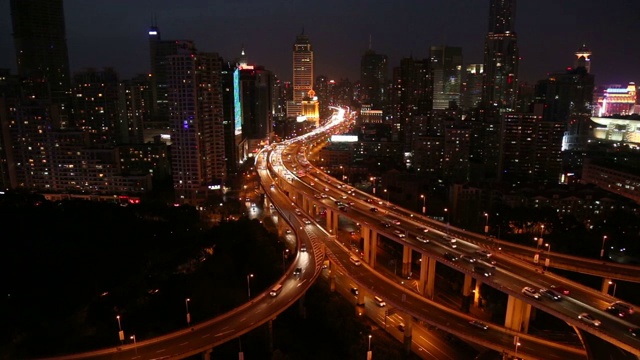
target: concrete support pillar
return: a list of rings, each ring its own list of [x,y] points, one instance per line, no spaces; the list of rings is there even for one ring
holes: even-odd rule
[[[371,267],[375,267],[375,263],[377,248],[377,242],[378,234],[370,228],[366,226],[361,226],[361,235],[364,240],[364,261],[370,265]]]
[[[527,333],[529,324],[531,309],[531,305],[519,299],[509,295],[508,299],[507,310],[505,318],[505,327],[520,332]]]
[[[435,279],[436,269],[436,265],[437,261],[425,254],[421,254],[420,270],[419,287],[420,293],[428,298],[433,299],[434,295]]]
[[[407,278],[411,272],[412,248],[411,250],[411,248],[407,246],[403,246],[403,250],[402,269],[402,276],[403,278]]]
[[[331,292],[335,292],[336,291],[335,276],[336,278],[335,272],[335,268],[334,270],[332,265],[330,268],[329,278],[330,284],[330,290]]]
[[[213,349],[206,349],[202,354],[202,359],[205,360],[211,360],[211,354]]]
[[[480,290],[482,283],[480,280],[476,280],[474,295],[473,304],[475,307],[479,307],[480,305]]]
[[[332,235],[336,235],[337,237],[339,226],[339,216],[338,212],[331,210],[332,211],[327,211],[327,213],[330,213],[332,218],[332,227],[329,228]]]
[[[333,212],[331,209],[327,208],[326,211],[326,229],[331,235],[336,234],[332,232],[333,226]]]
[[[462,293],[463,297],[461,307],[461,311],[467,313],[469,312],[471,301],[472,303],[472,291],[473,279],[470,275],[466,274],[464,276],[464,282],[462,288]]]
[[[411,315],[406,314],[402,314],[403,321],[404,321],[403,346],[405,354],[406,355],[407,355],[411,354],[412,334],[413,319]]]
[[[306,319],[306,315],[305,298],[305,294],[304,294],[299,298],[298,302],[299,306],[299,313],[302,319]]]
[[[303,197],[302,200],[302,210],[303,212],[308,214],[309,210],[309,201],[307,197]]]
[[[603,278],[602,284],[601,291],[603,294],[608,294],[609,292],[610,284],[608,283],[612,281],[612,279],[610,278]]]
[[[275,320],[276,319],[272,319],[268,321],[268,335],[267,333],[268,341],[268,348],[269,354],[273,353],[273,320]]]

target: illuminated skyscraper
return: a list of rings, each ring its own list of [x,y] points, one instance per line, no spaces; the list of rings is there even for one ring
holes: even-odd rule
[[[172,147],[172,171],[174,187],[178,203],[199,204],[206,199],[208,191],[220,189],[226,176],[223,114],[221,81],[222,59],[215,53],[198,53],[185,48],[175,55],[167,56],[166,67]]]
[[[484,64],[483,99],[484,105],[490,105],[507,110],[515,108],[517,91],[519,55],[515,30],[515,20],[516,0],[490,0],[489,27],[485,42]]]
[[[361,71],[360,82],[362,87],[362,91],[360,99],[361,103],[366,104],[371,104],[373,108],[381,110],[385,104],[388,97],[386,92],[386,88],[388,79],[388,58],[386,55],[377,53],[369,48],[361,58]]]
[[[287,111],[287,116],[296,116],[302,113],[302,100],[312,88],[314,79],[314,60],[312,46],[308,38],[303,32],[297,36],[293,48],[293,100],[288,102]]]
[[[583,67],[586,69],[587,73],[591,73],[591,61],[590,57],[592,53],[587,47],[584,43],[575,53],[576,59],[574,68]]]
[[[433,109],[437,109],[441,110],[446,109],[454,102],[459,106],[463,71],[462,70],[463,56],[461,47],[439,46],[431,46],[430,51],[430,66],[433,82]]]

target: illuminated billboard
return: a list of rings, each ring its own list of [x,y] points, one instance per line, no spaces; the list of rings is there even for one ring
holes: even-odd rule
[[[357,142],[358,140],[358,136],[356,135],[332,135],[330,141],[333,142]]]
[[[233,76],[234,98],[234,128],[236,136],[242,134],[242,108],[241,104],[240,83],[240,69],[235,69]]]

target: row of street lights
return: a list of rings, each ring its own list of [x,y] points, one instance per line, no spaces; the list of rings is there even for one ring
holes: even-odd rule
[[[120,314],[116,316],[116,317],[118,324],[118,336],[121,343],[122,344],[124,344],[124,338],[125,340],[124,332],[122,329],[121,318]],[[185,300],[186,312],[186,317],[187,325],[190,326],[191,320],[191,318],[189,308],[190,298],[186,298]],[[136,338],[135,334],[130,336],[130,339],[134,341],[133,342],[136,347],[136,355],[137,353],[137,345]]]

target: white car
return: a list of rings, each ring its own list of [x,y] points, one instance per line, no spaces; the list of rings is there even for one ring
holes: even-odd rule
[[[304,224],[308,225],[312,223],[311,222],[309,219],[305,218],[302,219],[302,220]]]
[[[540,299],[541,298],[541,294],[533,288],[531,287],[525,287],[521,290],[523,294],[536,299]]]
[[[394,230],[394,235],[395,233],[398,237],[403,238],[405,237],[405,233],[402,232],[398,230]]]
[[[428,243],[429,241],[429,239],[423,236],[418,235],[417,237],[416,235],[416,238],[417,240],[422,242],[424,243]]]
[[[579,319],[589,324],[597,327],[601,325],[601,322],[593,317],[593,316],[587,313],[580,313],[582,314],[578,315],[578,319]]]
[[[399,220],[395,219],[391,221],[396,225],[400,225],[401,223]]]
[[[297,209],[295,211],[296,216],[297,215],[301,215],[302,214],[301,210]]]

